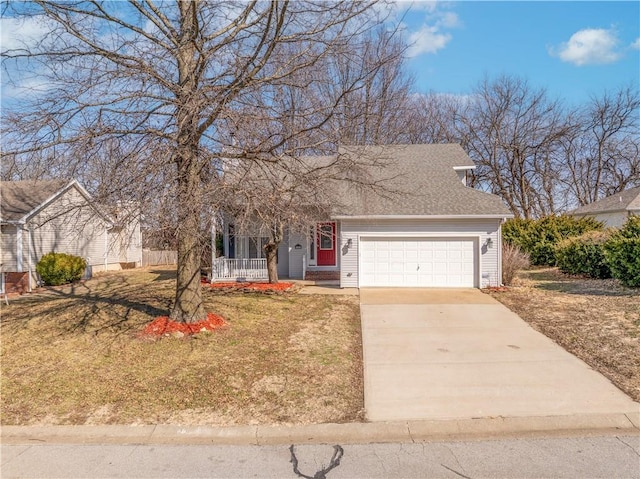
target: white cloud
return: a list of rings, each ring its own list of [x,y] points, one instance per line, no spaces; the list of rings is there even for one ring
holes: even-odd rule
[[[562,43],[557,49],[553,48],[549,50],[551,54],[559,57],[562,61],[574,64],[580,66],[594,64],[605,64],[617,61],[621,56],[617,49],[619,42],[615,32],[611,29],[583,29],[573,34],[567,43]]]
[[[403,26],[410,46],[407,52],[408,56],[413,57],[424,54],[434,54],[445,47],[453,37],[448,30],[462,26],[457,14],[450,10],[451,5],[433,1],[415,1],[413,2],[395,2],[398,17],[404,20]],[[411,29],[407,23],[412,23]],[[410,16],[413,21],[409,22]]]
[[[640,37],[639,37],[629,46],[633,49],[635,49],[640,50]]]
[[[38,17],[14,18],[16,17],[4,17],[0,19],[0,50],[3,51],[25,48],[33,46],[45,36],[50,30],[42,19]]]
[[[407,52],[409,57],[414,57],[422,54],[431,53],[435,53],[439,50],[445,47],[452,37],[450,33],[445,33],[439,32],[438,26],[433,26],[423,25],[419,30],[409,34],[408,39],[410,46]]]

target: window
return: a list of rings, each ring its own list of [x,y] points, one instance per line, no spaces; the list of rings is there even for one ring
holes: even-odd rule
[[[311,261],[315,261],[315,251],[316,247],[315,242],[315,229],[311,228],[310,232],[309,245],[310,245],[309,250],[309,256]]]
[[[228,258],[235,258],[236,256],[236,242],[235,229],[233,224],[229,224],[228,227]]]
[[[326,224],[324,225],[320,225],[319,231],[320,229],[319,248],[322,250],[333,250],[333,228],[331,224]]]
[[[268,237],[246,237],[248,245],[248,254],[240,257],[252,259],[259,258],[265,258],[264,246],[268,241]]]

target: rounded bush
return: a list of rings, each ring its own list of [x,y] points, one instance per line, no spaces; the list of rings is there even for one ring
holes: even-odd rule
[[[620,231],[611,237],[611,238],[604,246],[605,255],[613,276],[626,286],[633,287],[640,287],[640,217],[630,217]]]
[[[44,254],[36,266],[36,270],[42,280],[46,285],[53,286],[65,284],[80,280],[87,266],[86,261],[80,257],[63,253],[52,253]]]
[[[528,254],[533,265],[542,265],[556,266],[556,245],[562,240],[569,237],[580,235],[593,230],[597,231],[603,229],[603,224],[590,217],[578,218],[566,215],[556,216],[552,215],[537,220],[527,219],[509,219],[503,226],[503,238],[506,243],[516,245],[524,252]]]
[[[607,231],[591,231],[579,236],[571,237],[560,241],[555,248],[555,256],[558,268],[563,272],[569,274],[584,275],[598,279],[605,279],[611,277],[611,271],[605,257],[604,248],[604,244],[611,238],[611,233]]]

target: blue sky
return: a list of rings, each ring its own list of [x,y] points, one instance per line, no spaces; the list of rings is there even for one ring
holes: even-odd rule
[[[493,2],[478,1],[444,2],[415,1],[399,3],[401,9],[410,9],[403,19],[406,37],[413,41],[410,53],[409,67],[415,78],[418,91],[466,95],[486,75],[490,78],[503,74],[526,77],[533,87],[546,87],[551,97],[563,99],[570,105],[587,101],[590,95],[632,84],[637,88],[640,82],[640,1],[617,2],[602,1],[586,2],[531,2],[527,1]]]
[[[467,95],[485,75],[491,78],[504,74],[526,77],[534,88],[545,87],[553,98],[563,99],[570,105],[583,103],[591,96],[626,85],[640,86],[640,1],[565,1],[465,1],[399,0],[395,3],[393,20],[402,20],[406,38],[412,42],[408,64],[410,72],[415,76],[417,91]],[[0,41],[4,48],[16,47],[18,41],[36,39],[42,35],[44,26],[35,22],[17,24],[10,18],[4,18],[0,30]],[[2,97],[3,103],[19,93],[3,81]],[[21,78],[21,84],[38,89],[38,78]]]

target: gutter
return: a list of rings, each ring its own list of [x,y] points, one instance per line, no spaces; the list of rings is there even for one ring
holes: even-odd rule
[[[409,219],[500,219],[504,220],[515,216],[512,214],[509,213],[505,214],[473,215],[339,215],[331,216],[331,219],[340,220],[386,220]]]

